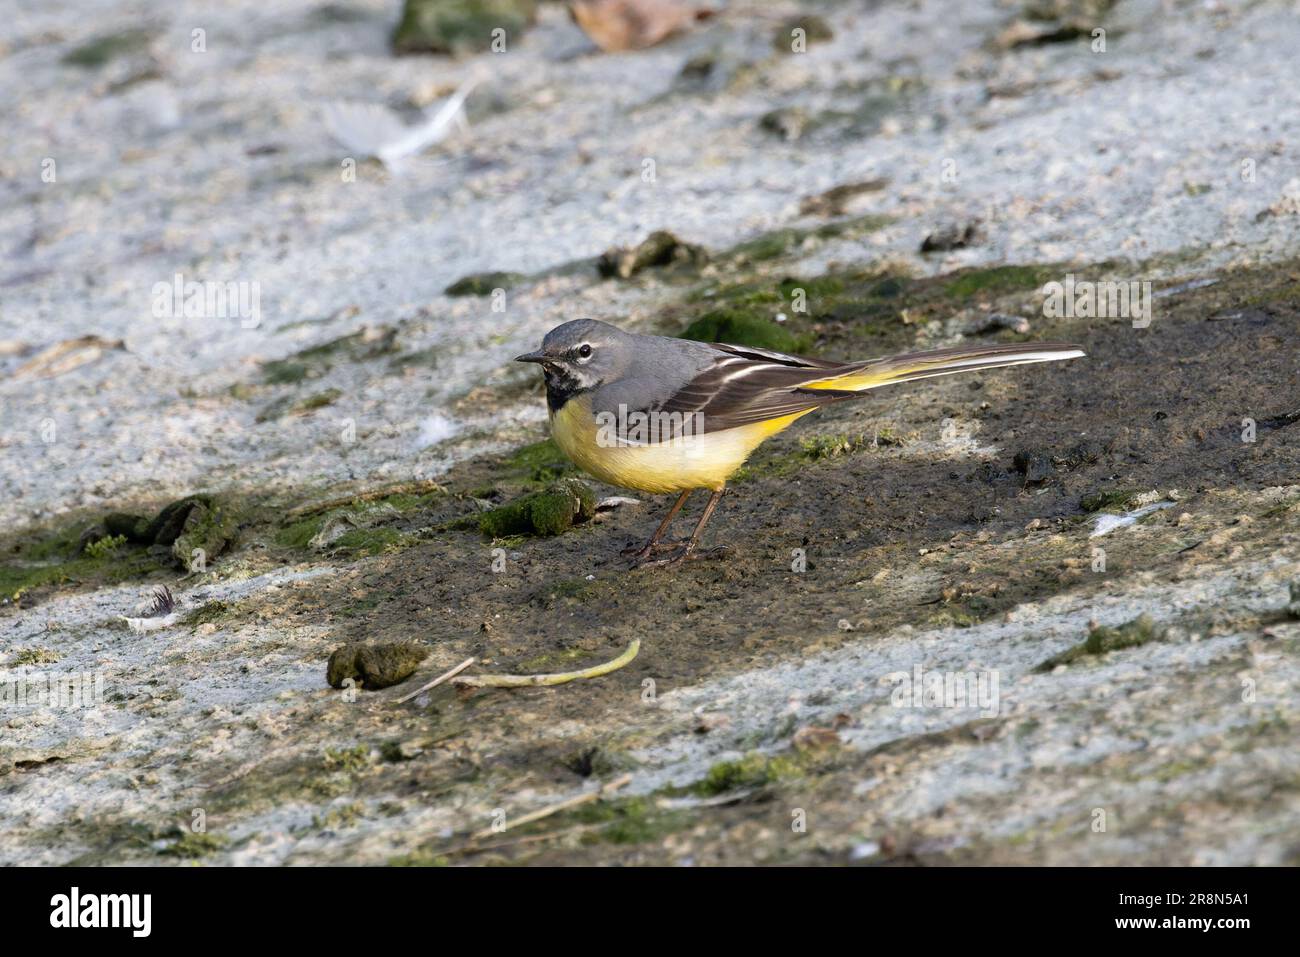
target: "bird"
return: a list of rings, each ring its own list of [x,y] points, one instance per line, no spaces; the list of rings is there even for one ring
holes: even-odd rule
[[[578,467],[601,482],[654,494],[677,493],[677,500],[643,546],[624,550],[635,566],[671,565],[721,551],[700,552],[700,538],[731,477],[760,444],[820,407],[857,398],[878,387],[955,373],[1082,357],[1086,354],[1079,345],[1055,342],[968,345],[848,362],[792,355],[754,346],[706,342],[630,332],[598,319],[571,319],[547,332],[539,349],[516,357],[515,361],[538,364],[543,371],[552,437],[561,451]],[[691,536],[684,541],[660,542],[691,493],[708,489],[709,498]]]

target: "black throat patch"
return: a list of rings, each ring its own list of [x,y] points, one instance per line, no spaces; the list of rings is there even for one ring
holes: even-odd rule
[[[579,380],[561,367],[547,367],[545,371],[545,378],[548,407],[551,413],[556,413],[573,397],[588,390]]]

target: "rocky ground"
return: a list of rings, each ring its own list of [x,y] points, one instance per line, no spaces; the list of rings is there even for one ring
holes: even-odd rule
[[[397,5],[229,4],[220,13],[122,2],[22,12],[0,31],[6,139],[0,146],[0,404],[0,591],[0,859],[7,863],[1296,863],[1300,765],[1294,746],[1300,649],[1300,258],[1295,229],[1294,21],[1287,4],[1121,3],[1032,7],[976,2],[730,6],[689,34],[646,52],[599,54],[552,4],[505,54],[393,57],[386,44]],[[727,554],[673,570],[628,570],[618,551],[647,533],[669,502],[651,496],[590,514],[591,502],[625,492],[593,484],[581,510],[566,507],[577,476],[546,439],[539,383],[506,360],[575,315],[845,358],[964,342],[1052,339],[1081,342],[1088,359],[917,383],[826,410],[765,445],[733,483],[708,532]],[[476,66],[487,71],[461,131],[398,174],[366,161],[348,183],[318,113],[337,98],[381,102],[408,114],[453,90]],[[156,318],[150,290],[178,273],[194,279],[259,283],[261,317]],[[1152,283],[1152,319],[1047,315],[1042,287],[1070,276]],[[397,700],[470,656],[469,674],[563,672],[616,658],[636,639],[640,653],[617,672],[550,688],[437,688]],[[325,667],[334,649],[351,645],[406,645],[415,673],[389,688],[330,688]],[[102,679],[96,708],[18,703],[18,686],[83,673]],[[815,13],[830,30],[800,55],[773,48],[788,18]],[[973,681],[977,702],[927,695],[926,676]],[[600,256],[666,228],[655,255]],[[528,495],[549,533],[518,522]],[[1106,52],[1092,50],[1091,23],[1107,29]],[[146,607],[166,585],[176,608]]]

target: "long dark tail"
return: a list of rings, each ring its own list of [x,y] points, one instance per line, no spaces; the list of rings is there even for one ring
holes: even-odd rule
[[[867,361],[850,366],[824,379],[801,385],[801,389],[822,389],[838,391],[861,392],[882,386],[955,373],[1082,357],[1087,354],[1077,344],[1044,342],[955,347],[900,355]]]

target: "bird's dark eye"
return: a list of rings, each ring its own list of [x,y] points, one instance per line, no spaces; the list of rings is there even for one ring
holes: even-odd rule
[[[591,346],[588,344],[583,344],[577,349],[577,354],[580,358],[585,359],[591,356],[593,351]]]

